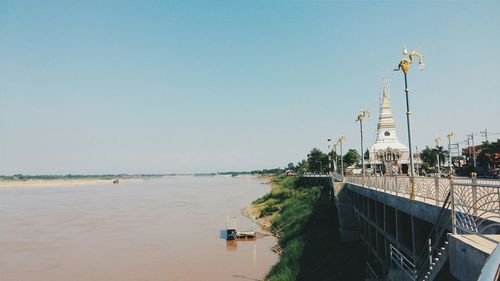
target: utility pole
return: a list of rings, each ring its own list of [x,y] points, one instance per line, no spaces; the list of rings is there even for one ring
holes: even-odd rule
[[[363,178],[364,178],[366,174],[365,171],[364,154],[363,147],[363,121],[365,117],[369,117],[370,116],[368,110],[364,109],[362,109],[361,108],[360,113],[357,117],[356,122],[360,121],[360,135],[361,145],[361,149],[360,153],[362,162],[362,170]]]
[[[473,165],[475,171],[476,169],[476,158],[475,149],[474,138],[474,134],[472,131],[471,134],[469,136],[472,142],[472,149],[473,161]]]
[[[485,141],[488,142],[488,133],[487,129],[483,129],[485,130],[480,132],[483,137],[485,137]]]
[[[467,156],[466,161],[467,159],[470,163],[471,153],[470,146],[470,142],[469,135],[466,136],[468,137],[464,140],[464,144],[468,145],[467,146]]]

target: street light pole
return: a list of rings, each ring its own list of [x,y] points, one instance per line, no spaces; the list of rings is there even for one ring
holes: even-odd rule
[[[364,178],[366,174],[365,171],[364,154],[363,149],[363,121],[365,117],[369,117],[369,113],[368,110],[364,109],[362,109],[361,108],[360,113],[357,117],[356,121],[359,121],[360,125],[360,138],[361,154],[360,152],[362,163],[362,172],[363,178]]]
[[[337,171],[338,169],[336,161],[337,157],[337,143],[336,143],[332,145],[334,146],[333,147],[332,151],[334,151],[333,156],[333,170],[334,168],[333,172]]]
[[[408,137],[409,148],[409,152],[410,168],[409,166],[410,174],[410,181],[411,189],[410,200],[415,200],[415,189],[414,172],[413,157],[411,140],[410,117],[411,113],[409,107],[409,99],[408,94],[409,92],[407,80],[407,74],[409,70],[410,66],[413,62],[414,57],[419,57],[419,67],[421,71],[424,65],[423,62],[423,55],[417,51],[413,51],[408,54],[408,52],[405,47],[403,50],[403,55],[408,55],[409,59],[405,58],[401,59],[397,69],[393,70],[395,71],[402,70],[404,74],[405,87],[406,105],[407,111],[406,113]]]
[[[327,140],[328,144],[328,148],[327,152],[328,156],[328,173],[331,174],[331,163],[332,161],[330,153],[330,146],[331,148],[330,144],[331,140],[329,137]]]
[[[342,179],[343,181],[344,173],[343,156],[343,150],[342,145],[344,138],[344,137],[342,134],[340,138],[339,138],[338,142],[340,145],[340,150],[341,156],[340,154],[341,166],[341,171]]]
[[[406,107],[407,111],[406,112],[407,125],[407,129],[409,148],[409,152],[410,168],[409,166],[410,174],[411,178],[413,178],[413,172],[414,168],[413,163],[413,157],[412,150],[411,137],[410,116],[411,114],[409,106],[409,95],[408,97],[409,90],[407,84],[407,74],[406,72],[404,73],[405,85]]]
[[[437,173],[439,177],[441,175],[440,168],[440,161],[439,148],[439,144],[438,146],[440,138],[438,135],[435,139],[436,145],[436,153],[437,151],[436,157],[437,163],[436,161],[437,165]]]
[[[454,171],[452,162],[451,151],[451,139],[454,135],[454,133],[455,132],[451,131],[447,134],[448,142],[448,154],[449,175],[453,175],[453,171]]]

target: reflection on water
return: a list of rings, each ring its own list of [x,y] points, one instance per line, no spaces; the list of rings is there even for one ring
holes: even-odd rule
[[[229,251],[235,251],[237,246],[237,241],[235,240],[226,240],[226,249]]]
[[[273,236],[250,241],[227,241],[221,238],[220,230],[224,228],[227,215],[236,215],[241,229],[251,229],[252,221],[240,215],[240,209],[269,190],[256,179],[240,178],[204,177],[173,177],[128,184],[69,187],[0,188],[0,280],[5,281],[69,281],[74,281],[207,280],[261,280],[276,260],[276,255],[269,249],[277,242]]]

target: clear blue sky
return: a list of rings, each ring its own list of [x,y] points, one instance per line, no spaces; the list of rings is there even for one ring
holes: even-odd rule
[[[312,147],[326,148],[326,139],[346,134],[346,147],[359,147],[359,132],[354,120],[360,107],[367,107],[374,115],[366,123],[367,146],[374,142],[381,77],[385,77],[390,87],[393,110],[401,139],[407,143],[402,72],[392,73],[400,58],[403,43],[410,49],[420,48],[425,54],[426,69],[420,73],[415,66],[409,76],[414,142],[420,147],[433,144],[434,135],[444,136],[450,128],[459,136],[454,140],[463,141],[467,132],[486,129],[500,133],[500,57],[500,1],[353,2],[321,1],[4,1],[0,3],[0,174],[140,173],[200,172],[270,168],[301,160]]]

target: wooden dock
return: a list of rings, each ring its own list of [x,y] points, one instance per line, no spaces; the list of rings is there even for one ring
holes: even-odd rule
[[[238,231],[236,236],[237,236],[238,239],[255,239],[256,237],[256,232],[254,231]]]
[[[257,233],[255,229],[255,221],[254,224],[254,229],[251,231],[238,231],[237,228],[236,219],[237,218],[233,217],[233,224],[231,225],[229,221],[229,216],[227,217],[226,230],[226,240],[233,240],[240,239],[242,240],[253,239],[257,238]]]

